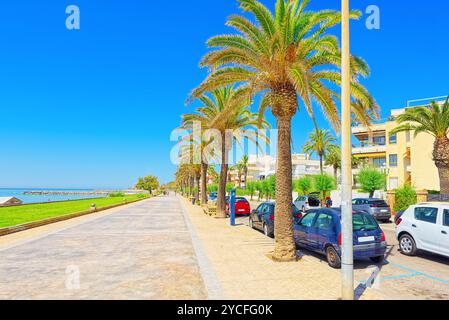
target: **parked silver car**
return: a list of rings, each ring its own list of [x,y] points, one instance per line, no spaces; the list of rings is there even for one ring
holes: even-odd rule
[[[312,196],[311,195],[307,196],[300,196],[296,199],[294,203],[297,208],[303,212],[307,211],[307,210],[320,208],[320,201],[316,196]]]
[[[390,222],[392,216],[390,207],[384,200],[373,198],[360,198],[352,200],[353,209],[360,211],[364,211],[371,214],[377,220],[384,222]]]

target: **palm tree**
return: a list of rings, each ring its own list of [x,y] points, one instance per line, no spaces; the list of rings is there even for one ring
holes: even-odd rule
[[[182,124],[180,128],[181,129],[187,130],[188,133],[180,140],[179,144],[181,147],[181,159],[182,163],[195,164],[194,154],[197,149],[200,154],[199,167],[196,167],[196,172],[200,174],[197,182],[198,187],[197,190],[201,190],[201,203],[206,204],[208,199],[207,196],[207,178],[209,163],[215,155],[213,154],[207,154],[205,151],[213,141],[213,138],[207,139],[200,133],[199,138],[194,131],[194,123],[190,120],[188,114],[187,117],[183,114],[182,119]],[[196,121],[200,124],[202,133],[208,129],[208,123],[201,121]]]
[[[341,169],[341,151],[340,147],[336,146],[332,146],[334,147],[329,148],[329,151],[325,157],[325,165],[329,166],[333,166],[332,167],[334,171],[334,178],[337,183],[338,183],[338,170]]]
[[[429,107],[418,107],[407,109],[404,114],[399,115],[396,120],[400,125],[389,133],[392,135],[405,131],[414,131],[415,137],[422,133],[427,133],[431,135],[435,138],[433,153],[433,160],[439,172],[441,194],[449,194],[449,140],[448,136],[449,132],[449,95],[443,105],[439,105],[437,102],[433,101]]]
[[[248,169],[249,159],[248,155],[244,155],[240,161],[239,164],[242,171],[243,176],[244,176],[245,188],[245,190],[248,183],[247,179],[248,173]]]
[[[201,85],[192,92],[192,97],[199,97],[205,92],[224,86],[239,83],[251,90],[252,95],[260,93],[262,98],[258,114],[263,115],[270,108],[277,121],[278,134],[277,175],[276,191],[277,201],[275,216],[276,221],[275,228],[276,242],[273,259],[277,261],[291,261],[296,259],[296,251],[293,235],[293,223],[291,213],[292,191],[291,122],[298,109],[300,100],[314,120],[312,102],[318,104],[335,129],[339,129],[339,115],[336,103],[340,95],[334,90],[342,83],[340,70],[341,52],[338,39],[334,36],[327,34],[328,30],[341,22],[341,12],[330,10],[312,12],[304,11],[309,0],[277,0],[274,14],[258,0],[238,0],[243,11],[251,13],[257,22],[255,23],[240,15],[234,15],[229,18],[227,25],[236,29],[239,34],[223,35],[211,38],[208,42],[209,47],[217,49],[203,57],[201,65],[211,69],[211,73]],[[359,76],[369,76],[369,68],[361,58],[352,57],[352,109],[357,119],[368,125],[371,115],[378,115],[378,107],[368,92],[358,81]],[[360,18],[361,12],[351,12],[352,18]]]
[[[326,155],[331,147],[335,146],[334,143],[336,140],[328,130],[320,129],[314,129],[316,130],[309,135],[309,139],[305,145],[303,149],[305,153],[309,154],[311,156],[316,153],[318,155],[320,162],[320,174],[323,175],[324,173],[323,164],[323,160]]]
[[[248,130],[244,132],[245,136],[241,130],[251,128],[261,128],[268,127],[268,123],[255,113],[251,113],[247,108],[251,101],[248,88],[243,87],[237,88],[233,86],[228,87],[222,87],[213,91],[209,94],[204,94],[198,98],[202,102],[203,107],[197,109],[196,113],[192,114],[187,114],[183,116],[185,121],[199,121],[202,123],[208,123],[208,127],[219,131],[220,137],[214,137],[214,139],[219,139],[221,150],[221,167],[217,203],[217,216],[222,217],[226,217],[225,204],[227,177],[229,167],[228,163],[229,151],[231,150],[233,138],[239,143],[244,137],[256,143],[256,132]],[[232,133],[234,137],[229,137],[228,133]]]
[[[325,156],[325,165],[333,167],[335,180],[338,184],[338,170],[341,169],[341,149],[340,147],[336,145],[332,145],[329,149],[327,154]],[[360,164],[360,159],[354,156],[352,156],[352,164],[353,168],[356,167]]]

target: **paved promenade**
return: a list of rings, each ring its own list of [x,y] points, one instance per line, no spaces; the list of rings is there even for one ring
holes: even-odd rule
[[[45,228],[44,234],[37,230],[32,230],[33,237],[24,241],[17,241],[22,235],[18,234],[0,241],[0,299],[206,299],[208,295],[200,271],[194,248],[179,200],[174,197],[158,197],[107,212],[91,218],[66,222],[63,229],[57,225]]]
[[[187,209],[194,228],[204,247],[205,252],[224,292],[226,298],[234,300],[245,299],[261,300],[265,299],[308,300],[322,299],[327,300],[336,300],[340,298],[341,282],[340,270],[336,270],[329,267],[325,259],[312,255],[305,255],[299,262],[285,263],[275,263],[267,257],[274,248],[274,240],[266,237],[261,233],[251,229],[239,219],[237,227],[230,227],[228,219],[216,219],[205,215],[200,207],[189,204],[186,200],[182,200]],[[369,289],[357,291],[361,299],[378,299],[378,296]]]

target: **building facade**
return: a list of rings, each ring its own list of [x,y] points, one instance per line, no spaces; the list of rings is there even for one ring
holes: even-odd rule
[[[248,164],[248,181],[256,181],[263,180],[276,174],[276,158],[269,155],[264,155],[260,156],[256,155],[249,155]],[[292,154],[292,165],[293,179],[297,179],[309,175],[316,175],[320,174],[320,161],[311,159],[308,155],[302,154]],[[231,170],[231,182],[238,185],[238,174],[237,170]],[[333,175],[333,168],[324,165],[324,170],[326,174]],[[243,187],[245,184],[244,177],[242,175],[241,179]]]
[[[399,125],[395,120],[397,116],[405,112],[408,108],[392,110],[390,119],[382,123],[376,124],[369,127],[359,126],[352,127],[352,132],[358,142],[353,147],[353,154],[367,164],[384,171],[387,175],[387,186],[389,190],[394,190],[405,185],[409,185],[418,190],[439,190],[439,180],[438,171],[434,163],[432,154],[435,139],[432,135],[425,133],[421,133],[416,137],[414,137],[414,132],[402,132],[395,135],[390,135],[391,131]]]

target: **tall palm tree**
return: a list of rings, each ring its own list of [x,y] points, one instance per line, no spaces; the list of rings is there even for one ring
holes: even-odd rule
[[[202,102],[203,107],[197,109],[196,113],[192,114],[187,114],[183,116],[185,121],[199,121],[203,123],[208,123],[208,128],[219,131],[220,137],[214,137],[214,139],[219,138],[221,149],[221,166],[217,202],[217,215],[220,217],[226,217],[225,206],[226,208],[226,191],[227,177],[229,166],[229,152],[232,147],[233,138],[238,142],[245,137],[257,144],[257,135],[255,131],[248,130],[244,132],[245,136],[241,130],[252,128],[263,128],[268,127],[268,123],[255,113],[251,113],[247,108],[251,101],[248,88],[244,87],[236,88],[233,85],[228,87],[222,87],[213,91],[209,94],[204,94],[198,98]],[[233,137],[229,137],[228,133],[232,133]]]
[[[328,153],[329,149],[333,147],[336,140],[334,136],[328,130],[320,129],[316,129],[309,135],[309,139],[305,145],[303,149],[305,153],[311,156],[316,153],[318,155],[320,162],[320,170],[321,176],[324,172],[323,165],[323,160],[327,153]]]
[[[245,190],[248,182],[247,179],[248,175],[248,171],[249,159],[248,155],[244,155],[240,161],[239,164],[241,168],[243,176],[244,176],[245,188]]]
[[[434,100],[429,107],[418,107],[407,109],[404,114],[399,115],[395,120],[401,125],[390,132],[391,135],[405,131],[414,131],[415,137],[422,133],[427,133],[435,137],[433,153],[433,159],[439,172],[441,194],[449,194],[449,115],[449,96],[442,106],[437,103]]]
[[[193,121],[190,120],[188,115],[182,115],[182,123],[180,129],[186,130],[187,134],[179,141],[182,163],[194,164],[199,159],[195,159],[195,152],[198,151],[200,159],[199,160],[200,166],[195,169],[199,170],[199,180],[197,178],[198,190],[201,190],[201,203],[206,204],[208,199],[207,196],[207,178],[209,162],[217,155],[205,152],[206,148],[208,148],[213,141],[213,138],[206,138],[202,133],[209,128],[207,122],[197,120],[197,122],[200,126],[201,132],[198,137],[195,130]],[[201,180],[201,185],[199,185]]]
[[[334,36],[328,34],[328,30],[341,22],[341,12],[330,10],[312,12],[304,10],[310,0],[277,0],[274,13],[257,0],[238,0],[241,9],[253,15],[256,21],[254,22],[241,15],[234,15],[229,18],[227,25],[237,30],[238,34],[224,35],[213,37],[208,42],[209,47],[216,49],[206,55],[200,65],[211,68],[211,73],[201,85],[191,93],[193,98],[222,86],[238,83],[250,89],[252,94],[261,94],[260,115],[264,114],[270,108],[277,121],[278,136],[277,173],[276,191],[277,201],[275,216],[276,221],[275,228],[276,242],[273,259],[279,261],[291,261],[296,259],[296,251],[293,235],[293,223],[291,213],[292,191],[291,122],[299,106],[298,98],[314,120],[312,102],[319,105],[335,129],[339,128],[339,114],[336,103],[340,96],[335,90],[341,83],[341,52],[338,39]],[[369,124],[370,116],[378,114],[378,107],[368,92],[358,81],[358,76],[369,76],[369,68],[361,58],[351,57],[352,85],[352,111],[361,122]],[[351,12],[351,18],[361,17],[361,12]]]
[[[338,145],[334,145],[329,148],[328,152],[325,156],[325,165],[333,167],[335,180],[338,184],[338,172],[341,168],[341,149]],[[352,156],[352,164],[353,168],[358,166],[360,163],[360,159],[354,156]]]

